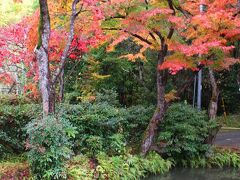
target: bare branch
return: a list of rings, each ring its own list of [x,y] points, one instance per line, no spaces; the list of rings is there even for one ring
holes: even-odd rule
[[[129,34],[134,37],[148,44],[148,45],[152,45],[152,42],[151,42],[147,39],[137,34],[131,32],[127,30],[120,28],[103,28],[103,30],[116,31],[122,31]]]

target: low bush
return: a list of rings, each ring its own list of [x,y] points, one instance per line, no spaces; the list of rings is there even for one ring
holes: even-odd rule
[[[28,138],[26,146],[29,150],[28,155],[28,160],[33,174],[36,179],[66,179],[66,174],[65,163],[73,154],[71,149],[72,145],[70,138],[75,137],[76,131],[74,127],[70,123],[70,122],[61,117],[49,116],[40,119],[36,119],[29,123],[26,128],[27,130]]]
[[[229,167],[240,168],[240,154],[232,151],[230,150],[223,150],[217,149],[219,150],[215,150],[215,154],[211,157],[209,159],[209,164],[213,167],[218,167],[222,168],[225,167]]]
[[[134,144],[140,144],[142,140],[144,133],[153,114],[155,109],[153,105],[151,106],[147,106],[138,105],[127,108],[125,111],[124,118],[124,123],[123,121],[125,132],[125,136],[126,134],[129,143]]]
[[[204,142],[209,133],[210,129],[215,128],[217,125],[213,122],[209,122],[207,115],[204,111],[199,111],[193,108],[189,105],[179,103],[177,104],[173,104],[169,109],[166,114],[164,122],[160,125],[160,134],[157,140],[166,145],[164,149],[166,153],[169,157],[173,157],[177,161],[188,159],[193,159],[200,156],[204,156],[209,149],[209,145],[205,144]]]
[[[83,153],[87,153],[88,155],[93,156],[98,153],[102,151],[107,152],[117,153],[120,149],[124,148],[125,142],[126,141],[123,135],[122,127],[123,117],[123,113],[122,109],[117,108],[106,103],[93,103],[95,104],[87,103],[83,103],[78,105],[65,105],[60,108],[61,112],[60,111],[61,116],[68,120],[77,127],[78,134],[76,135],[75,142],[75,151]],[[111,145],[114,140],[115,144],[116,151],[113,149],[109,149],[109,145]]]
[[[161,174],[169,171],[169,170],[174,164],[170,161],[162,159],[158,154],[151,152],[146,158],[140,157],[142,156],[132,155],[128,154],[119,156],[114,156],[110,157],[103,153],[97,155],[96,165],[94,166],[91,165],[91,161],[85,156],[80,155],[74,158],[69,164],[69,169],[68,173],[71,179],[76,179],[74,180],[81,179],[87,180],[98,179],[103,180],[107,179],[112,180],[124,180],[139,179],[147,175],[152,174]]]
[[[10,94],[0,94],[0,105],[18,105],[29,104],[33,101],[27,97],[22,95]]]
[[[26,132],[24,128],[26,125],[28,123],[37,116],[38,116],[39,109],[40,109],[38,105],[32,104],[26,104],[22,105],[0,105],[0,158],[2,158],[8,154],[9,153],[22,153],[24,150],[24,145],[26,137]]]
[[[65,104],[60,107],[61,111],[60,112],[61,116],[68,120],[77,127],[78,133],[75,139],[75,151],[93,156],[101,152],[105,152],[110,155],[117,155],[122,153],[125,151],[126,145],[132,145],[138,144],[141,140],[144,132],[147,126],[152,113],[153,107],[146,108],[142,106],[136,106],[128,108],[122,108],[111,105],[107,103],[99,102],[93,103],[83,103],[76,105],[69,105]]]
[[[235,128],[239,128],[240,126],[240,115],[236,114],[234,115],[229,115],[225,118],[226,117],[222,116],[217,117],[217,120],[219,123],[220,124],[223,126],[231,127]]]
[[[184,167],[199,168],[207,168],[205,167],[212,168],[225,168],[227,167],[240,168],[240,154],[229,149],[220,149],[214,148],[212,154],[209,156],[200,156],[190,159],[182,159],[180,163],[178,164]]]

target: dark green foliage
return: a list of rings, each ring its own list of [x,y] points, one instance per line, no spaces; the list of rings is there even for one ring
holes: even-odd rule
[[[0,158],[1,158],[9,153],[22,153],[24,150],[24,144],[26,137],[26,132],[24,129],[27,123],[37,116],[40,109],[38,105],[32,104],[18,105],[12,106],[14,105],[2,105],[1,103],[0,108]]]
[[[121,149],[125,142],[122,131],[123,113],[122,109],[119,109],[106,103],[98,103],[94,104],[88,103],[83,104],[79,105],[70,105],[72,106],[65,105],[61,109],[61,116],[67,119],[73,123],[77,128],[78,133],[75,139],[75,149],[83,153],[87,153],[92,156],[102,151],[117,153],[120,149],[113,150],[115,149],[109,149],[113,140],[115,143],[120,142],[116,146]]]
[[[195,157],[191,159],[182,159],[180,163],[180,165],[184,167],[199,168],[204,168],[208,167],[213,168],[228,168],[226,167],[240,168],[240,154],[236,152],[233,152],[229,150],[223,149],[213,149],[213,151],[211,155],[206,157],[201,156]]]
[[[150,61],[143,61],[139,59],[135,62],[129,61],[126,59],[119,58],[124,55],[129,54],[129,52],[137,53],[139,50],[139,46],[134,43],[130,38],[117,46],[116,51],[112,52],[106,52],[106,44],[97,49],[94,49],[88,54],[83,57],[82,61],[75,66],[76,64],[68,62],[66,69],[66,78],[69,83],[67,83],[66,90],[67,93],[77,92],[78,96],[84,96],[85,92],[94,93],[98,91],[102,91],[104,89],[114,89],[117,93],[120,104],[128,107],[133,105],[140,104],[152,104],[155,100],[155,64],[151,61],[155,62],[156,54],[150,51],[146,52],[147,58]],[[104,76],[109,76],[102,79],[94,79],[91,74],[94,73]],[[75,98],[76,101],[76,95]]]
[[[128,154],[119,156],[110,157],[103,153],[97,155],[97,162],[98,164],[95,171],[87,166],[89,159],[84,156],[78,156],[73,159],[70,165],[69,174],[72,178],[77,179],[91,180],[98,179],[103,180],[107,179],[112,180],[131,180],[140,179],[150,174],[161,174],[167,172],[172,167],[173,163],[170,161],[162,159],[158,154],[152,152],[145,158],[140,156]]]
[[[128,108],[124,108],[116,107],[116,102],[112,94],[111,96],[107,95],[106,97],[102,96],[98,97],[95,103],[83,103],[76,105],[69,105],[65,104],[60,107],[61,111],[60,112],[61,116],[67,119],[74,124],[77,128],[78,134],[75,139],[75,149],[77,152],[86,153],[92,157],[100,152],[105,152],[108,154],[114,155],[122,153],[125,151],[126,145],[140,143],[143,134],[146,128],[153,111],[153,106],[146,107],[142,106],[135,106]],[[110,101],[109,103],[100,101],[106,98],[107,96]],[[108,104],[110,103],[115,105]]]
[[[61,117],[50,116],[40,119],[35,119],[26,126],[28,137],[27,143],[26,147],[30,149],[28,153],[28,158],[31,169],[36,179],[66,179],[66,174],[65,163],[68,158],[69,160],[72,154],[73,154],[71,149],[72,143],[70,142],[70,138],[75,137],[76,131],[74,127],[70,123],[70,122]]]
[[[219,79],[219,88],[221,91],[221,97],[223,98],[225,105],[225,106],[227,113],[238,113],[240,108],[240,104],[238,99],[240,98],[240,92],[239,90],[240,88],[237,82],[238,78],[237,76],[239,72],[240,68],[240,64],[236,64],[229,69],[231,70],[225,70],[217,74],[217,78]],[[219,106],[220,110],[223,111],[222,106]],[[221,100],[219,104],[220,105],[222,105]]]
[[[127,137],[129,143],[138,144],[140,145],[142,138],[150,120],[155,109],[153,105],[147,106],[137,105],[135,106],[134,106],[127,108],[125,112],[124,125],[125,133]]]
[[[177,161],[184,159],[192,159],[196,157],[204,156],[210,147],[206,144],[204,144],[204,141],[208,135],[209,129],[216,127],[216,124],[209,122],[206,113],[203,111],[199,111],[193,108],[189,105],[180,103],[178,104],[173,104],[168,110],[164,121],[161,125],[160,130],[160,134],[158,140],[166,144],[165,150],[168,156],[173,157]]]
[[[104,89],[100,90],[102,91],[96,93],[96,98],[95,103],[100,103],[104,102],[110,104],[108,105],[116,106],[120,106],[118,99],[118,97],[116,96],[118,96],[117,92],[111,89],[110,90]]]
[[[136,151],[138,147],[153,111],[153,106],[145,107],[140,105],[127,108],[121,108],[116,100],[116,93],[111,90],[106,90],[99,93],[97,93],[96,101],[93,103],[81,103],[76,105],[68,104],[63,104],[57,107],[57,113],[60,113],[60,116],[65,118],[70,121],[73,125],[77,127],[78,134],[74,140],[75,141],[74,145],[76,152],[88,153],[91,156],[103,151],[109,154],[118,154],[126,151],[126,146],[134,145]],[[24,144],[27,136],[24,128],[31,120],[40,116],[41,108],[39,105],[33,104],[27,105],[10,106],[5,105],[0,107],[0,150],[2,155],[9,153],[20,153],[24,152]]]
[[[12,94],[0,94],[0,106],[7,105],[20,105],[29,104],[31,103],[31,99],[27,98],[28,97]]]

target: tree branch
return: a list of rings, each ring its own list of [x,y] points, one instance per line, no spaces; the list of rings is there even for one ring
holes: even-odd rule
[[[129,34],[134,37],[148,44],[148,45],[152,45],[152,42],[151,42],[145,38],[137,34],[131,32],[127,30],[120,28],[103,28],[103,30],[116,31],[122,31]]]
[[[76,7],[80,0],[74,0],[72,4],[72,12],[70,20],[70,28],[68,36],[67,44],[66,44],[65,48],[61,57],[60,66],[57,71],[53,79],[53,83],[54,85],[57,81],[60,75],[64,68],[66,62],[67,56],[68,58],[70,48],[73,40],[74,38],[74,31],[75,21],[77,17],[81,12],[83,8],[83,3],[81,6],[80,10],[77,11],[77,7]]]

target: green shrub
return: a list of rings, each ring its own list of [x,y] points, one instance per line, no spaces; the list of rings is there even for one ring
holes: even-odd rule
[[[217,120],[219,123],[220,124],[223,126],[232,127],[239,128],[240,126],[240,116],[239,114],[235,114],[233,115],[229,115],[225,118],[226,117],[222,116],[217,117]]]
[[[193,108],[189,105],[178,103],[180,104],[173,104],[169,109],[166,114],[164,122],[160,125],[160,134],[158,138],[159,141],[166,144],[165,150],[168,156],[173,157],[177,161],[189,159],[194,159],[195,157],[204,156],[207,151],[208,151],[209,147],[207,144],[204,144],[204,141],[208,135],[209,129],[216,127],[216,124],[209,122],[206,113],[203,111],[199,111]]]
[[[134,144],[140,144],[142,140],[142,138],[150,120],[154,112],[154,106],[148,106],[136,105],[138,106],[133,106],[126,109],[125,108],[124,115],[124,120],[123,125],[124,129],[124,133],[129,143]]]
[[[230,150],[214,149],[213,148],[213,153],[208,157],[201,156],[190,159],[183,159],[182,158],[180,166],[181,164],[183,167],[200,168],[207,168],[205,167],[212,168],[225,168],[227,167],[240,168],[240,154],[237,153]]]
[[[80,99],[78,98],[82,95],[80,93],[76,92],[70,92],[72,93],[67,93],[63,96],[66,96],[64,97],[64,101],[69,104],[76,104],[80,103]]]
[[[82,179],[87,180],[98,179],[103,180],[107,179],[112,180],[131,180],[140,179],[150,174],[161,174],[169,171],[173,164],[171,161],[165,160],[161,158],[158,154],[152,152],[147,155],[146,159],[140,156],[128,154],[124,155],[108,157],[105,153],[101,153],[97,155],[97,166],[92,168],[88,165],[90,160],[85,156],[81,155],[74,158],[71,162],[69,166],[68,172],[69,176],[75,179]]]
[[[62,104],[56,108],[56,110],[60,116],[70,121],[77,129],[78,133],[74,139],[74,149],[76,153],[86,153],[90,156],[93,156],[101,152],[105,152],[110,155],[117,155],[126,152],[126,146],[134,146],[134,150],[137,150],[145,130],[151,117],[153,109],[153,106],[145,107],[140,105],[127,108],[118,107],[116,103],[110,104],[106,102],[101,102],[98,98],[94,103],[87,103],[87,102],[74,105],[72,104]],[[26,129],[23,128],[32,120],[40,116],[41,110],[41,106],[36,104],[25,104],[16,106],[8,105],[0,106],[0,157],[8,153],[20,153],[24,152],[24,145],[26,137]]]
[[[28,136],[27,146],[30,150],[28,153],[28,158],[31,169],[36,179],[65,179],[66,177],[65,161],[70,158],[72,154],[70,138],[75,137],[76,131],[74,127],[67,120],[63,118],[58,118],[54,116],[50,116],[34,120],[28,124],[26,128]]]
[[[28,98],[28,97],[20,95],[10,94],[0,94],[0,105],[17,105],[30,104],[32,102],[31,99]]]
[[[26,132],[24,128],[26,125],[28,123],[38,115],[39,109],[40,109],[38,105],[32,104],[16,105],[2,105],[1,103],[0,108],[0,158],[2,158],[8,154],[9,153],[22,153],[24,150],[24,144],[26,136]]]
[[[76,152],[86,153],[92,157],[100,152],[105,152],[110,155],[117,155],[123,153],[126,149],[126,145],[138,144],[141,140],[144,132],[148,124],[150,118],[152,114],[153,107],[136,106],[129,108],[122,108],[111,105],[107,103],[99,102],[93,103],[83,103],[76,105],[69,105],[65,104],[60,107],[61,111],[60,112],[61,116],[69,120],[73,124],[77,127],[78,134],[75,139],[75,148],[74,148]]]
[[[240,168],[240,154],[238,154],[229,150],[216,150],[213,156],[210,157],[208,161],[210,165],[210,166],[223,168],[224,167],[229,167]]]
[[[102,91],[96,93],[96,98],[95,102],[98,103],[108,103],[109,105],[116,106],[120,106],[120,104],[118,100],[118,99],[117,95],[118,96],[117,92],[111,89],[110,90],[104,89],[100,90]]]
[[[114,150],[109,148],[109,145],[113,144],[112,142],[116,140],[115,134],[119,134],[120,139],[119,137],[115,143],[119,142],[117,146],[125,145],[125,140],[122,131],[123,113],[122,109],[117,108],[106,103],[93,103],[95,104],[87,103],[82,103],[78,105],[65,105],[61,107],[61,113],[60,111],[61,116],[68,120],[77,127],[78,134],[75,139],[75,151],[79,151],[82,153],[86,153],[91,156],[95,155],[102,151],[107,152],[114,154],[118,153],[119,149]]]

